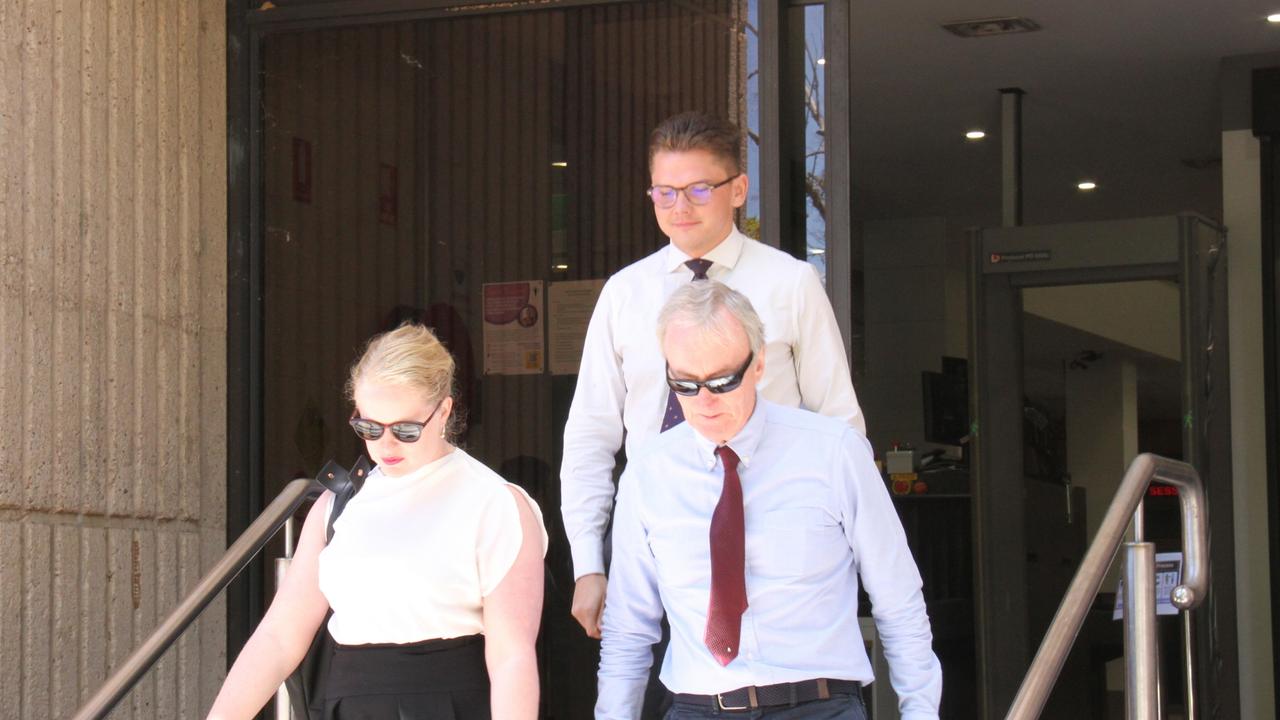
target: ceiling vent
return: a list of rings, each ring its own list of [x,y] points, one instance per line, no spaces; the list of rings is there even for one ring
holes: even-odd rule
[[[1041,29],[1040,25],[1030,19],[1021,17],[998,17],[990,18],[958,21],[946,23],[942,25],[944,29],[960,37],[983,37],[1037,31]]]

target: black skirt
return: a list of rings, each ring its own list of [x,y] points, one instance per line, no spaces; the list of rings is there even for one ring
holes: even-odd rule
[[[409,644],[336,646],[325,688],[325,720],[490,720],[489,680],[484,655],[484,640],[482,634],[458,638],[430,640]]]

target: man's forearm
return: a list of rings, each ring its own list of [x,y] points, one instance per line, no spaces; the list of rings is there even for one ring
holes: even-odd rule
[[[585,575],[605,572],[603,546],[607,520],[612,504],[612,498],[608,497],[604,502],[602,511],[585,511],[581,504],[572,510],[567,503],[561,506],[566,532],[570,545],[575,580]]]
[[[562,473],[561,482],[562,501],[561,510],[567,537],[570,543],[575,579],[587,574],[604,572],[603,542],[614,499],[614,485],[612,481],[612,466],[602,475],[599,471],[588,474],[579,472],[571,474],[567,472]],[[566,460],[566,470],[571,470]]]

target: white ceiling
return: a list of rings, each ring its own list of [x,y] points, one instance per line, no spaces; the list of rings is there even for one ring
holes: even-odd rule
[[[1221,190],[1220,166],[1213,162],[1203,169],[1188,168],[1182,161],[1220,158],[1219,64],[1223,57],[1280,51],[1280,27],[1264,21],[1267,13],[1280,11],[1280,0],[1149,0],[1053,2],[1043,1],[1004,2],[921,0],[913,3],[863,2],[854,4],[853,60],[855,184],[858,215],[865,218],[945,216],[961,224],[998,224],[1000,216],[999,88],[1018,87],[1024,89],[1024,222],[1031,224],[1167,214],[1190,209],[1220,218]],[[982,38],[959,38],[940,28],[945,21],[1008,15],[1026,16],[1043,27],[1039,32]],[[1074,184],[1083,177],[1095,178],[1100,188],[1090,195],[1077,192]],[[963,132],[981,126],[989,135],[982,143],[965,142]]]

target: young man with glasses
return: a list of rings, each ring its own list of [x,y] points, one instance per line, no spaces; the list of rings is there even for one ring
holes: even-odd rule
[[[774,359],[765,343],[766,329],[745,296],[715,281],[689,284],[675,291],[656,320],[669,389],[678,397],[686,422],[647,444],[621,477],[613,534],[614,552],[603,624],[596,720],[635,720],[639,715],[663,615],[670,621],[671,639],[661,663],[661,682],[675,694],[670,718],[867,719],[860,688],[874,679],[858,626],[858,578],[869,596],[903,719],[937,720],[942,681],[916,566],[865,436],[839,420],[769,402],[756,392]]]
[[[590,637],[600,638],[599,623],[606,592],[604,541],[614,495],[613,473],[616,453],[625,444],[629,458],[647,441],[681,420],[680,407],[666,385],[662,355],[654,334],[658,310],[676,288],[701,279],[713,279],[745,293],[765,321],[770,364],[760,383],[761,394],[775,403],[806,408],[839,419],[865,432],[836,320],[814,267],[742,234],[734,224],[734,212],[746,202],[749,181],[741,166],[743,136],[738,127],[700,113],[686,113],[666,119],[652,132],[648,151],[652,186],[646,191],[658,224],[671,243],[613,275],[605,285],[589,325],[577,385],[566,426],[562,467],[562,513],[572,552],[576,582],[572,613]]]

